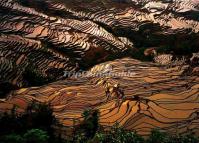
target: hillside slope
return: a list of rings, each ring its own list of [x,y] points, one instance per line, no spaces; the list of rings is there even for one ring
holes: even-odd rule
[[[126,129],[132,130],[136,130],[139,134],[146,135],[154,128],[161,128],[170,132],[185,133],[190,130],[199,135],[199,131],[198,127],[199,123],[199,82],[198,55],[194,64],[189,61],[192,54],[199,51],[199,2],[195,0],[190,0],[186,1],[180,0],[171,1],[159,0],[85,0],[36,0],[32,1],[26,0],[0,0],[0,97],[2,93],[6,97],[0,100],[0,112],[10,111],[13,107],[17,106],[17,111],[21,113],[26,109],[27,105],[33,101],[48,103],[52,106],[55,115],[62,127],[57,128],[59,132],[63,129],[62,135],[65,135],[65,128],[74,126],[74,121],[81,120],[81,115],[84,110],[90,108],[100,110],[100,122],[105,128],[111,126],[117,122]],[[170,54],[179,60],[183,57],[186,61],[179,65],[162,65],[149,61],[152,57],[144,55],[145,49],[157,49],[157,55],[163,54],[162,62],[168,59],[163,55]],[[68,75],[65,73],[73,73],[84,70],[89,74],[98,74],[94,76],[79,75],[78,77]],[[98,76],[102,73],[107,73],[107,76]]]
[[[192,52],[198,52],[199,36],[198,8],[198,4],[193,1],[185,2],[177,1],[173,2],[149,1],[121,1],[117,2],[108,0],[100,1],[66,1],[38,0],[34,1],[22,0],[1,0],[0,3],[0,59],[0,82],[8,82],[16,87],[20,87],[40,85],[61,79],[63,79],[64,71],[76,71],[82,69],[87,69],[95,64],[127,55],[138,58],[143,57],[143,48],[152,47],[157,47],[165,53],[173,52],[177,54],[184,54],[191,55]],[[34,78],[36,76],[41,83],[36,82]]]
[[[139,134],[146,135],[150,133],[151,129],[156,128],[161,128],[170,132],[185,133],[190,130],[194,132],[198,135],[199,133],[198,127],[199,123],[198,113],[199,109],[199,80],[198,76],[182,76],[182,72],[187,68],[186,64],[181,68],[178,67],[167,69],[160,67],[155,64],[147,62],[142,62],[128,58],[121,59],[109,62],[98,65],[92,68],[88,73],[93,74],[101,72],[110,73],[103,77],[91,76],[80,76],[77,78],[74,76],[66,80],[39,87],[25,88],[19,90],[9,95],[6,100],[0,103],[0,111],[12,110],[13,105],[16,105],[18,112],[23,112],[31,101],[36,101],[44,103],[50,103],[54,111],[54,114],[62,126],[59,131],[63,128],[63,135],[65,134],[64,129],[68,129],[74,125],[74,121],[81,121],[81,115],[84,110],[89,108],[94,109],[99,109],[100,113],[100,124],[106,127],[111,126],[117,122],[126,129],[132,130],[136,130]]]

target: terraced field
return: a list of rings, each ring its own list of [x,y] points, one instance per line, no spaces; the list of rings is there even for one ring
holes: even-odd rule
[[[117,60],[99,65],[90,70],[90,73],[96,73],[103,70],[110,72],[115,75],[114,77],[109,76],[99,77],[80,77],[78,78],[72,77],[66,80],[39,87],[23,88],[9,95],[5,102],[0,102],[0,107],[1,111],[11,109],[13,104],[17,105],[19,112],[24,110],[28,103],[34,100],[46,103],[50,103],[53,107],[56,118],[59,119],[60,123],[66,127],[70,127],[74,124],[74,120],[81,120],[81,113],[86,109],[90,108],[95,109],[99,109],[100,113],[100,123],[105,126],[111,126],[117,122],[126,129],[137,130],[139,134],[147,135],[151,129],[159,127],[174,133],[184,133],[189,130],[199,133],[198,127],[199,125],[199,76],[181,76],[181,72],[188,66],[184,65],[181,69],[176,68],[166,69],[164,67],[160,67],[152,63],[142,62],[128,58],[123,59]],[[123,77],[117,74],[128,71],[132,72]],[[111,71],[104,69],[109,66],[113,67]],[[107,93],[108,90],[109,96]]]
[[[18,90],[12,90],[5,98],[0,100],[0,112],[10,111],[16,105],[18,112],[23,112],[29,103],[36,101],[44,103],[50,103],[54,111],[54,114],[61,124],[63,129],[63,136],[65,133],[65,129],[72,127],[81,120],[81,115],[84,110],[90,108],[100,110],[100,124],[108,128],[117,122],[123,127],[130,130],[136,130],[139,134],[146,135],[150,133],[151,129],[159,127],[172,133],[185,133],[191,130],[199,135],[199,77],[198,62],[199,56],[194,64],[189,60],[192,54],[199,51],[199,2],[195,0],[190,0],[186,1],[178,0],[172,2],[160,0],[135,0],[122,2],[107,0],[89,2],[80,0],[69,1],[55,0],[37,0],[33,1],[23,0],[0,0],[0,92],[6,88],[1,86],[8,82]],[[184,62],[172,66],[162,65],[157,63],[132,59],[136,57],[139,59],[146,58],[143,52],[147,49],[154,49],[158,51],[156,59],[162,63],[168,63],[167,60],[175,56],[180,61],[178,57],[185,58]],[[70,76],[68,77],[63,74],[68,72],[72,73],[86,69],[88,75]],[[31,83],[34,81],[40,82],[44,80],[40,86]],[[99,76],[98,73],[104,73],[104,76]]]
[[[167,48],[171,51],[182,54],[190,54],[198,51],[199,39],[198,30],[199,32],[199,24],[197,16],[198,8],[198,3],[191,1],[186,3],[178,1],[170,3],[151,1],[133,1],[129,3],[120,3],[109,1],[104,1],[99,5],[97,1],[89,2],[82,2],[78,0],[74,1],[42,1],[38,0],[34,1],[20,0],[0,0],[0,52],[1,56],[0,60],[1,66],[0,71],[1,82],[8,82],[13,85],[19,87],[32,86],[31,81],[25,76],[27,72],[34,68],[39,75],[44,78],[53,79],[49,81],[55,81],[63,78],[63,71],[76,71],[80,69],[86,69],[98,63],[124,56],[125,55],[139,57],[137,53],[140,48],[153,46],[162,48],[168,52]]]

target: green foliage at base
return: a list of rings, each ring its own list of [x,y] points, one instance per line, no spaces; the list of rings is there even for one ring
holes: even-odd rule
[[[4,141],[6,142],[4,143],[18,143],[16,142],[24,143],[22,142],[29,143],[40,143],[39,140],[41,140],[41,143],[45,143],[43,139],[47,140],[46,143],[54,138],[54,130],[52,126],[56,121],[51,108],[50,109],[50,105],[33,102],[33,103],[28,106],[25,113],[23,114],[19,114],[15,111],[17,111],[17,106],[14,106],[10,113],[8,113],[0,114],[0,143]],[[32,137],[32,142],[31,140]],[[16,141],[11,141],[14,140]]]
[[[47,133],[47,132],[44,131],[39,129],[33,129],[29,130],[23,135],[14,134],[6,135],[0,138],[1,142],[2,143],[48,143],[49,137]]]
[[[137,132],[126,131],[123,129],[119,127],[115,127],[117,128],[111,129],[111,131],[105,133],[101,132],[98,132],[95,136],[93,140],[90,140],[84,143],[199,143],[199,138],[194,135],[195,134],[189,133],[190,134],[179,136],[181,135],[170,135],[157,129],[152,130],[151,134],[150,135],[147,139],[145,139],[141,136],[136,133]]]
[[[167,133],[157,129],[153,129],[155,130],[152,130],[151,134],[147,140],[146,139],[146,143],[197,143],[199,142],[199,138],[197,137],[192,133],[190,133],[186,135],[170,135]]]
[[[111,130],[105,133],[98,132],[95,137],[94,139],[96,142],[103,143],[144,143],[144,139],[135,132],[133,132],[127,131],[122,128],[121,129],[117,123],[116,125],[111,128]]]
[[[24,143],[24,140],[22,136],[15,134],[9,134],[11,135],[7,135],[0,138],[1,142],[2,143]]]
[[[48,137],[47,132],[37,129],[32,129],[28,131],[26,131],[28,132],[24,134],[25,142],[28,143],[48,143],[49,135]]]

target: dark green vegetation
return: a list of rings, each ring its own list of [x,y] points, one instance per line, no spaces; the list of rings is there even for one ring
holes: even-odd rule
[[[180,135],[173,136],[166,133],[160,130],[156,129],[152,131],[150,136],[146,139],[139,135],[134,132],[127,131],[122,128],[117,124],[112,127],[108,130],[104,130],[104,128],[100,126],[98,121],[99,119],[99,114],[98,110],[87,110],[82,114],[83,120],[80,124],[74,127],[74,132],[72,133],[72,137],[68,137],[68,139],[63,139],[55,136],[56,131],[51,127],[57,123],[52,113],[52,110],[49,105],[40,104],[33,102],[30,106],[28,106],[24,114],[19,114],[16,112],[18,107],[14,107],[10,114],[6,113],[0,115],[0,142],[3,143],[198,143],[199,139],[194,134],[190,133],[184,136]]]
[[[125,130],[122,128],[120,128],[116,123],[116,125],[112,127],[109,131],[98,131],[93,139],[86,142],[91,143],[89,142],[94,143],[197,143],[199,142],[199,138],[194,136],[194,134],[190,133],[189,134],[184,136],[180,135],[177,135],[173,136],[161,131],[162,130],[155,129],[151,132],[150,136],[146,139],[145,139],[141,136],[137,134],[135,133],[137,132],[132,132]]]
[[[6,113],[0,115],[0,138],[1,142],[3,141],[6,143],[12,143],[21,142],[22,140],[26,143],[36,143],[34,142],[41,143],[39,142],[46,143],[42,141],[46,140],[47,143],[48,141],[48,137],[50,141],[55,139],[54,135],[54,131],[52,127],[53,123],[54,125],[56,121],[52,114],[52,110],[49,105],[41,104],[40,104],[33,102],[32,104],[28,106],[24,114],[21,114],[17,113],[17,109],[16,105],[12,110],[10,114]]]
[[[32,130],[28,130],[25,134],[22,135],[14,134],[15,133],[3,136],[1,142],[4,143],[48,143],[49,137],[46,131],[45,131],[38,129],[30,129]]]

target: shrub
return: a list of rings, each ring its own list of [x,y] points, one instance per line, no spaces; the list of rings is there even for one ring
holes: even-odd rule
[[[27,130],[34,129],[34,128],[41,129],[48,132],[51,135],[53,135],[53,130],[52,126],[56,121],[52,110],[49,105],[45,104],[41,104],[33,102],[33,103],[28,106],[26,112],[22,115],[18,115],[16,112],[16,107],[15,105],[11,111],[11,114],[5,113],[0,115],[0,136],[16,133],[22,134],[26,132]]]
[[[197,137],[193,134],[189,134],[185,136],[182,136],[182,142],[180,143],[198,143],[199,142],[199,138]]]
[[[118,124],[117,124],[113,126],[109,132],[105,133],[98,133],[96,134],[95,139],[100,143],[144,143],[144,139],[140,136],[134,132],[127,131],[120,127],[119,126]]]
[[[47,143],[49,138],[49,135],[48,137],[47,132],[37,129],[32,129],[28,131],[26,131],[28,132],[24,134],[24,136],[26,143]]]
[[[152,130],[150,137],[149,135],[148,143],[168,143],[170,138],[165,132],[161,132],[161,131],[157,129],[153,129],[155,130]]]
[[[27,108],[25,114],[24,114],[20,117],[23,124],[24,129],[27,130],[36,128],[39,129],[46,131],[52,136],[53,136],[53,129],[52,124],[53,126],[56,122],[56,120],[53,114],[53,110],[51,108],[49,104],[41,104],[33,102]]]
[[[80,129],[79,127],[80,134],[84,134],[82,135],[84,136],[88,139],[90,139],[94,137],[98,129],[99,125],[98,120],[99,122],[99,111],[97,110],[85,110],[82,115],[84,119],[84,120],[80,125]],[[80,137],[82,138],[81,135]]]
[[[48,143],[49,135],[48,137],[47,132],[44,131],[39,129],[30,129],[32,130],[28,130],[24,135],[15,134],[11,134],[3,136],[0,139],[1,143]]]
[[[19,135],[13,134],[9,134],[11,135],[7,135],[0,138],[1,142],[2,143],[25,143],[25,140]]]
[[[153,130],[152,130],[151,134],[148,139],[148,140],[145,141],[148,143],[197,143],[199,142],[199,138],[194,135],[195,134],[189,133],[186,135],[170,135],[165,132],[160,131],[162,130],[155,129]]]

